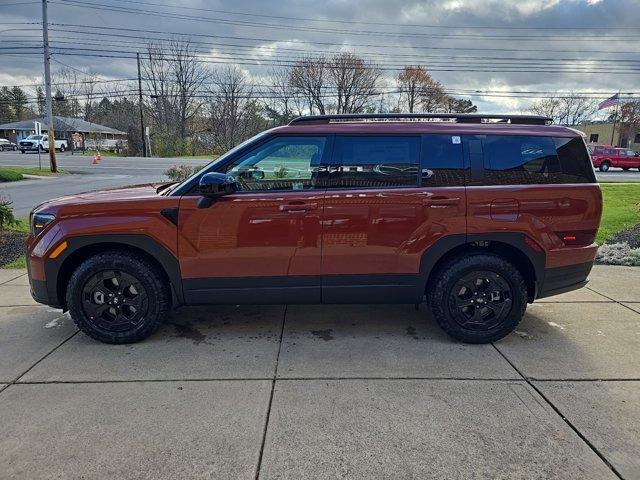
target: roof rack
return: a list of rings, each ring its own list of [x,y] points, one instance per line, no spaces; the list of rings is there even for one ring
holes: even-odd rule
[[[440,113],[389,113],[387,114],[346,114],[324,115],[314,115],[298,117],[290,121],[289,125],[337,123],[362,122],[409,121],[446,121],[454,123],[503,123],[531,125],[547,125],[552,123],[552,119],[544,116],[528,115],[472,114]]]

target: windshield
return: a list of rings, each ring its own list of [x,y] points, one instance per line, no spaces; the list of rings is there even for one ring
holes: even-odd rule
[[[44,137],[41,135],[31,135],[26,138],[29,140],[40,140]]]
[[[173,185],[162,193],[164,195],[168,195],[173,191],[184,185],[188,184],[191,180],[200,174],[203,170],[208,169],[213,166],[220,162],[224,161],[230,156],[234,154],[241,149],[252,142],[266,135],[269,131],[265,131],[258,134],[252,137],[237,145],[227,152],[219,157],[206,165],[198,171],[181,183]]]

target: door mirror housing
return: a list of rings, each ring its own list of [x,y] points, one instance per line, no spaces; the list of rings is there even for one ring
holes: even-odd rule
[[[207,208],[211,206],[215,198],[234,193],[238,190],[238,186],[234,177],[227,174],[215,172],[211,172],[203,175],[200,179],[199,184],[199,193],[203,196],[197,204],[198,208]]]
[[[238,186],[234,177],[230,175],[222,173],[213,172],[205,174],[200,178],[199,185],[199,193],[206,197],[214,198],[234,193],[238,190]]]

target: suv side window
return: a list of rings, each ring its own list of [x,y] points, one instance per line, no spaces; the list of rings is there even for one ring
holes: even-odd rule
[[[327,140],[325,136],[283,136],[274,138],[259,146],[226,166],[224,171],[236,178],[240,191],[298,190],[306,190],[315,188],[316,172],[324,153]]]
[[[463,162],[463,154],[461,137],[449,135],[430,135],[423,135],[421,158],[421,186],[426,187],[461,186],[465,185]]]
[[[553,140],[548,137],[518,136],[497,136],[487,135],[483,141],[484,161],[484,168],[483,183],[489,185],[506,185],[560,183],[558,176],[562,171]]]
[[[591,161],[586,147],[582,138],[576,137],[567,138],[555,137],[520,136],[495,136],[487,135],[483,140],[484,163],[483,180],[483,185],[516,185],[539,184],[589,183],[596,182]]]
[[[399,187],[418,187],[418,181],[420,165],[420,136],[386,136],[354,135],[352,136],[336,136],[335,141],[333,158],[326,175],[327,186],[331,188],[376,188]]]
[[[583,142],[582,138],[567,138],[555,137],[554,140],[563,175],[560,177],[561,183],[595,183],[596,179],[592,164]]]

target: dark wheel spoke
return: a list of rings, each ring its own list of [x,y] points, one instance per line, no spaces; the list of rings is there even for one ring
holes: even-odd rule
[[[502,324],[511,311],[512,301],[511,287],[507,281],[496,272],[488,271],[474,271],[463,276],[456,282],[451,290],[449,308],[453,317],[460,327],[472,330],[489,330]]]
[[[90,321],[100,328],[112,332],[119,332],[127,330],[140,323],[144,318],[148,310],[149,305],[147,292],[140,281],[131,274],[118,270],[103,270],[90,277],[86,282],[83,289],[83,308]]]

